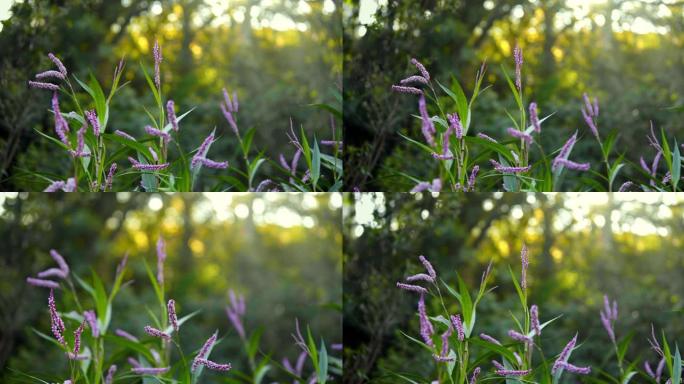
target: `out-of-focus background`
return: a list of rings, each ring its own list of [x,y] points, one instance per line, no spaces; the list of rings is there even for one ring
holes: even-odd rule
[[[238,164],[239,145],[220,110],[221,88],[237,92],[240,100],[239,124],[244,133],[250,127],[257,127],[253,146],[275,160],[280,152],[290,159],[295,151],[285,135],[291,117],[296,127],[302,126],[310,136],[325,140],[331,137],[330,114],[309,104],[325,103],[341,109],[341,8],[338,0],[79,0],[61,1],[27,0],[22,1],[0,0],[0,86],[0,188],[8,191],[38,189],[23,177],[25,169],[62,174],[70,164],[69,156],[57,149],[33,130],[54,134],[49,92],[28,88],[27,83],[35,74],[53,66],[46,54],[51,51],[61,58],[70,72],[83,79],[92,71],[108,93],[116,64],[125,56],[126,66],[122,81],[131,82],[114,97],[109,126],[113,130],[120,129],[137,137],[149,121],[144,109],[153,110],[155,103],[140,67],[140,62],[144,62],[149,72],[152,67],[152,48],[156,38],[162,47],[162,94],[175,101],[176,109],[181,112],[197,107],[181,124],[183,131],[182,146],[187,152],[197,147],[215,126],[221,139],[211,147],[216,158]],[[269,163],[260,171],[266,179],[276,173]],[[62,100],[64,112],[72,110],[68,103]],[[209,190],[213,184],[203,182],[201,189]]]
[[[395,383],[398,379],[390,371],[429,378],[436,364],[430,354],[400,334],[399,330],[419,338],[419,324],[416,314],[417,296],[396,288],[396,282],[411,274],[425,271],[417,258],[424,254],[432,263],[441,279],[454,286],[457,271],[474,293],[489,260],[493,262],[493,276],[489,285],[498,287],[480,301],[474,335],[483,332],[504,340],[507,331],[515,326],[509,312],[521,313],[519,301],[508,270],[510,265],[518,278],[520,273],[520,251],[523,241],[529,246],[528,301],[539,306],[542,322],[563,315],[543,331],[542,348],[548,356],[558,353],[577,331],[582,346],[573,352],[573,360],[582,365],[591,365],[594,373],[601,370],[616,374],[617,370],[613,349],[599,318],[604,293],[618,301],[620,314],[616,326],[617,337],[624,337],[634,331],[632,343],[626,355],[629,362],[639,359],[638,368],[646,358],[653,364],[659,360],[647,343],[652,323],[657,335],[663,329],[672,345],[677,340],[681,346],[684,327],[684,242],[679,234],[684,230],[684,196],[671,194],[606,194],[602,193],[522,194],[359,194],[346,196],[344,211],[344,325],[345,375],[348,383],[377,382]],[[430,298],[427,302],[428,314],[439,311],[438,301]],[[574,376],[570,382],[588,382],[586,378]]]
[[[283,358],[296,359],[301,351],[294,344],[295,318],[329,345],[341,342],[342,252],[341,214],[342,198],[341,194],[129,194],[22,194],[0,195],[0,237],[3,241],[0,263],[0,381],[9,382],[13,369],[45,378],[52,377],[65,369],[65,358],[58,349],[35,334],[33,328],[50,335],[50,322],[47,307],[48,289],[26,285],[25,278],[54,265],[47,250],[56,248],[70,264],[73,273],[88,278],[91,268],[104,280],[107,290],[111,289],[117,265],[125,253],[129,252],[127,280],[131,280],[115,298],[110,332],[119,327],[139,337],[144,336],[143,327],[151,322],[145,307],[158,312],[154,291],[146,275],[144,259],[156,270],[155,244],[160,234],[166,239],[168,257],[165,269],[167,297],[176,299],[179,317],[197,310],[202,311],[182,326],[182,347],[187,354],[196,351],[216,329],[224,339],[211,354],[217,362],[232,362],[234,369],[248,371],[246,356],[240,339],[226,316],[225,308],[229,301],[228,290],[232,289],[246,297],[245,329],[248,334],[263,329],[259,358],[269,354],[276,362],[266,376],[267,382],[292,380],[277,366]],[[60,292],[56,292],[58,310],[73,309],[73,304]],[[338,357],[340,351],[329,351]],[[82,301],[88,294],[82,291]]]
[[[469,134],[484,133],[500,139],[511,122],[503,110],[516,110],[515,101],[501,72],[500,63],[505,63],[510,74],[513,67],[512,51],[517,41],[524,52],[523,81],[526,104],[536,99],[542,115],[556,114],[543,124],[541,142],[547,154],[556,149],[577,129],[584,138],[574,148],[572,158],[595,163],[601,161],[601,151],[583,121],[580,109],[582,92],[597,96],[600,103],[599,129],[603,138],[614,128],[620,135],[616,149],[626,153],[626,159],[637,164],[642,154],[649,162],[656,153],[643,144],[651,120],[657,129],[664,128],[670,136],[681,138],[684,131],[681,121],[684,113],[684,2],[676,0],[432,0],[424,1],[350,0],[344,3],[344,107],[347,184],[349,191],[354,185],[369,191],[407,191],[415,184],[396,174],[401,171],[425,181],[435,161],[398,136],[399,132],[422,141],[419,122],[410,115],[417,114],[417,97],[392,93],[389,87],[417,70],[408,63],[411,56],[424,63],[434,78],[448,85],[452,75],[462,84],[468,98],[472,92],[476,72],[485,58],[490,66],[482,86],[493,84],[477,101]],[[633,179],[639,173],[626,168],[622,176]],[[576,190],[581,186],[569,183],[562,190]]]

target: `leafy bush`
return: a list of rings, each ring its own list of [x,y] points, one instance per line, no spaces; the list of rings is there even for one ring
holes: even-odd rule
[[[218,139],[215,128],[197,148],[187,151],[180,147],[181,122],[194,108],[185,110],[177,115],[174,100],[164,100],[161,85],[160,66],[162,62],[161,46],[154,44],[154,73],[152,78],[142,63],[141,69],[156,102],[154,109],[142,108],[151,122],[145,127],[146,137],[139,140],[121,130],[108,128],[110,103],[115,94],[126,84],[119,84],[125,67],[123,58],[115,69],[110,92],[106,95],[100,83],[93,75],[85,82],[72,75],[74,81],[87,95],[80,94],[75,91],[66,68],[54,54],[49,54],[57,69],[38,73],[34,81],[28,81],[31,87],[53,91],[52,110],[54,116],[56,137],[37,132],[72,157],[72,168],[61,175],[44,174],[34,170],[27,171],[31,178],[46,183],[45,191],[108,191],[131,190],[158,191],[193,191],[201,171],[206,168],[232,171],[231,175],[221,174],[221,180],[228,183],[215,185],[214,190],[278,191],[339,190],[342,185],[343,169],[340,154],[342,150],[341,133],[335,131],[335,119],[341,118],[341,113],[333,107],[325,104],[314,105],[331,113],[332,138],[328,140],[308,139],[303,128],[296,131],[291,120],[288,138],[297,151],[289,164],[281,154],[278,162],[269,160],[262,151],[255,150],[252,142],[255,132],[254,127],[242,132],[238,125],[239,105],[236,92],[231,96],[224,88],[221,109],[229,126],[239,142],[243,164],[237,167],[227,162],[211,159],[209,153],[212,144]],[[282,173],[280,180],[258,179],[258,170],[266,160]],[[58,93],[67,95],[76,109],[69,112],[61,112]],[[131,168],[117,172],[122,167],[118,161],[127,158]],[[306,171],[300,172],[299,161],[303,156]],[[329,148],[330,154],[323,153],[321,147]],[[55,80],[59,85],[46,80]]]
[[[230,291],[230,305],[226,306],[226,313],[242,343],[249,362],[250,372],[239,372],[231,368],[231,364],[211,355],[212,349],[222,341],[217,330],[193,351],[184,351],[181,347],[181,332],[187,322],[199,314],[199,310],[178,318],[175,301],[165,296],[164,264],[166,257],[165,242],[160,238],[157,243],[157,267],[156,276],[146,261],[145,268],[157,300],[158,313],[146,307],[151,322],[141,330],[108,329],[113,315],[112,304],[118,292],[133,282],[125,280],[128,255],[124,256],[117,268],[115,280],[110,291],[106,290],[103,282],[94,271],[91,280],[83,279],[70,271],[68,263],[55,249],[49,252],[59,267],[45,270],[26,280],[29,284],[50,289],[48,303],[53,337],[34,328],[34,332],[64,352],[68,368],[67,379],[52,377],[51,382],[58,380],[64,384],[89,383],[139,382],[198,383],[206,369],[216,371],[226,376],[227,383],[263,383],[274,366],[284,372],[297,383],[304,382],[324,383],[341,374],[342,360],[329,355],[324,340],[317,345],[310,330],[303,337],[298,321],[293,336],[296,344],[302,351],[294,367],[286,357],[281,365],[260,349],[261,330],[249,334],[242,321],[246,308],[245,298]],[[75,302],[76,309],[59,311],[54,292],[62,290]],[[28,373],[15,372],[16,378],[49,383]],[[76,285],[86,293],[85,297],[77,293]],[[144,332],[147,337],[139,338],[132,334]],[[122,368],[127,365],[131,368],[125,372]],[[86,310],[91,302],[94,308]],[[313,372],[305,371],[310,366]]]
[[[422,181],[400,170],[395,171],[416,184],[412,191],[439,191],[443,188],[454,191],[492,190],[501,188],[507,191],[551,191],[562,190],[562,181],[566,174],[587,173],[580,178],[582,189],[602,191],[626,190],[661,191],[678,191],[681,177],[682,161],[679,145],[675,139],[671,147],[663,129],[657,136],[652,123],[647,140],[656,153],[650,165],[641,156],[639,168],[626,162],[624,152],[614,154],[619,131],[613,128],[607,135],[599,131],[599,104],[597,98],[590,99],[586,93],[581,111],[586,124],[601,149],[603,165],[598,167],[586,162],[577,162],[569,157],[579,138],[577,131],[560,147],[549,151],[544,149],[539,142],[543,124],[553,113],[540,118],[538,104],[533,101],[526,106],[521,74],[523,65],[522,50],[517,46],[514,51],[515,80],[511,79],[505,67],[500,68],[515,99],[517,112],[504,111],[514,126],[506,129],[510,137],[498,140],[481,133],[467,136],[475,117],[471,113],[478,96],[488,88],[481,89],[486,70],[485,62],[477,73],[472,96],[468,99],[457,79],[453,78],[451,88],[430,77],[428,70],[417,59],[410,59],[420,74],[407,77],[391,87],[394,92],[418,96],[419,115],[413,116],[421,121],[424,143],[400,134],[405,139],[436,160],[437,167],[432,168],[432,181]],[[642,177],[638,180],[627,180],[616,189],[616,179],[625,165],[633,166]],[[481,165],[485,161],[491,164],[493,170],[479,173]],[[665,161],[665,174],[661,173],[659,166],[661,158]],[[433,104],[437,115],[430,115],[428,101]],[[448,102],[438,95],[438,90],[444,93]]]
[[[402,333],[407,338],[432,354],[436,364],[436,383],[475,383],[479,380],[512,383],[532,382],[558,384],[563,374],[592,375],[590,382],[599,383],[628,383],[639,375],[639,379],[657,383],[669,375],[668,383],[681,383],[683,366],[679,346],[671,347],[664,333],[660,343],[653,330],[649,343],[659,359],[656,371],[645,360],[643,372],[637,368],[640,359],[629,361],[625,356],[633,334],[620,339],[616,338],[614,325],[618,318],[618,304],[604,296],[604,308],[600,313],[601,319],[612,344],[619,367],[619,377],[614,377],[608,372],[592,370],[589,366],[583,367],[569,361],[573,352],[578,346],[579,331],[561,351],[551,354],[541,348],[542,331],[562,316],[555,316],[542,323],[539,306],[528,303],[527,271],[529,264],[527,248],[524,244],[521,252],[522,270],[519,283],[512,269],[508,268],[522,309],[517,313],[511,312],[512,326],[507,335],[510,341],[502,342],[493,336],[481,333],[476,337],[477,306],[486,294],[496,288],[487,288],[490,278],[491,262],[482,275],[480,286],[474,298],[463,279],[458,275],[456,287],[438,280],[437,273],[429,261],[423,256],[418,256],[427,271],[407,277],[404,282],[398,282],[397,287],[419,295],[418,306],[421,339]],[[427,294],[437,299],[443,312],[432,316],[428,315],[425,302]],[[411,383],[434,382],[432,378],[428,379],[395,372],[395,376]],[[451,297],[457,301],[461,314],[453,314],[448,311],[449,304],[446,297]],[[494,367],[493,373],[483,373],[483,366],[489,359]],[[416,283],[426,283],[426,287]],[[667,365],[667,372],[662,371]]]

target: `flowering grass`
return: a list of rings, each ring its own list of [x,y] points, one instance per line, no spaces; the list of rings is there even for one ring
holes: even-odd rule
[[[419,114],[413,116],[421,121],[422,141],[399,134],[407,141],[424,151],[432,164],[430,180],[421,180],[398,170],[399,174],[415,183],[414,191],[431,190],[472,191],[481,189],[480,184],[507,191],[558,191],[565,177],[580,178],[580,189],[585,190],[608,191],[680,191],[682,161],[679,144],[674,139],[671,146],[663,129],[658,135],[651,124],[647,139],[655,154],[649,163],[641,156],[639,166],[625,161],[625,153],[616,153],[617,129],[606,133],[600,129],[599,101],[584,94],[580,110],[587,130],[601,149],[602,164],[590,164],[572,156],[573,147],[585,135],[578,130],[569,136],[563,145],[552,148],[543,148],[538,140],[544,132],[542,126],[554,113],[539,117],[540,106],[534,101],[526,102],[522,79],[523,65],[523,52],[517,45],[513,52],[516,79],[512,80],[503,64],[500,70],[516,100],[515,111],[505,111],[512,125],[506,129],[507,137],[493,138],[481,132],[468,135],[477,119],[473,114],[473,107],[479,95],[487,89],[481,87],[488,66],[483,63],[476,76],[474,89],[469,100],[455,77],[451,89],[430,76],[428,71],[417,59],[410,59],[418,73],[402,80],[391,89],[412,98],[417,97]],[[638,180],[627,180],[617,186],[616,180],[625,166],[631,167],[640,176]],[[664,166],[659,167],[662,159]]]
[[[140,112],[147,115],[150,123],[144,127],[145,136],[136,138],[132,134],[110,127],[110,107],[112,99],[125,84],[119,84],[126,65],[122,59],[114,70],[110,91],[106,96],[99,81],[91,73],[87,83],[69,72],[61,61],[52,53],[48,55],[57,69],[39,73],[28,84],[31,88],[52,91],[51,111],[54,116],[54,136],[37,131],[42,136],[61,149],[71,160],[72,166],[59,178],[32,170],[27,172],[31,178],[45,184],[44,192],[63,191],[194,191],[202,169],[216,169],[228,184],[219,184],[211,189],[222,191],[334,191],[342,188],[343,167],[340,155],[343,147],[341,132],[335,131],[335,119],[341,118],[341,113],[332,106],[321,104],[315,105],[331,113],[332,138],[325,140],[308,138],[303,127],[296,131],[293,121],[285,133],[296,152],[291,161],[286,161],[281,153],[278,161],[270,160],[263,152],[255,149],[252,143],[256,128],[244,130],[239,127],[239,105],[237,93],[230,94],[225,88],[219,107],[240,148],[240,164],[229,164],[225,155],[211,150],[212,144],[221,139],[215,129],[193,149],[180,148],[179,139],[184,130],[181,121],[195,109],[177,105],[172,99],[165,100],[162,91],[160,69],[163,62],[162,47],[156,42],[153,49],[154,71],[151,78],[142,62],[141,69],[157,104],[151,110],[143,106]],[[273,180],[259,176],[259,170],[266,161],[280,173]],[[76,109],[68,112],[62,111],[59,100],[65,95]]]
[[[51,325],[51,335],[36,329],[33,331],[64,353],[65,369],[59,382],[74,384],[80,383],[153,382],[196,384],[208,381],[206,370],[215,371],[221,382],[258,384],[269,380],[269,372],[278,369],[295,383],[326,383],[341,375],[342,360],[329,354],[324,341],[317,345],[308,326],[304,337],[297,320],[293,335],[294,343],[302,350],[294,368],[286,357],[281,364],[262,351],[260,345],[261,331],[248,332],[249,325],[243,323],[246,307],[245,298],[230,290],[230,304],[226,306],[227,319],[232,325],[243,346],[249,365],[249,371],[240,372],[232,367],[231,357],[221,356],[211,352],[225,337],[236,337],[228,334],[221,336],[219,329],[206,336],[206,340],[194,340],[190,343],[197,349],[188,351],[181,348],[181,337],[190,320],[199,316],[199,311],[183,313],[182,304],[165,296],[164,266],[166,252],[164,240],[160,238],[157,244],[157,273],[145,262],[147,276],[156,296],[158,313],[148,308],[149,323],[141,329],[109,329],[113,316],[112,304],[118,292],[134,282],[125,280],[128,255],[119,262],[113,285],[108,293],[103,282],[93,271],[91,280],[79,277],[71,271],[65,259],[55,250],[49,251],[59,268],[49,268],[33,277],[27,277],[27,283],[40,288],[48,288],[47,304]],[[70,295],[76,308],[63,308],[58,298],[62,295]],[[20,376],[44,383],[49,382],[27,373],[15,372]],[[90,298],[94,304],[94,308],[85,307]],[[332,345],[336,351],[339,346]]]
[[[630,360],[625,356],[634,333],[621,339],[617,337],[614,326],[619,318],[617,301],[610,302],[608,297],[604,296],[604,309],[600,311],[600,317],[606,332],[606,340],[611,343],[620,370],[617,375],[583,364],[572,357],[573,352],[581,347],[582,330],[578,331],[565,345],[564,349],[555,351],[542,350],[542,337],[547,337],[548,329],[562,314],[545,314],[542,308],[528,302],[527,272],[529,261],[527,248],[524,244],[521,253],[521,270],[520,279],[509,269],[521,306],[519,311],[511,312],[510,328],[506,335],[488,335],[477,330],[477,319],[483,315],[477,312],[478,305],[493,288],[488,288],[491,278],[491,262],[483,273],[477,293],[473,296],[463,279],[457,275],[457,286],[452,286],[439,279],[435,270],[424,256],[419,257],[427,272],[407,277],[396,286],[418,296],[417,309],[420,327],[419,337],[410,336],[411,332],[402,334],[420,347],[415,353],[430,353],[434,362],[434,376],[418,378],[405,373],[392,373],[399,379],[412,383],[454,383],[458,384],[483,382],[528,383],[560,383],[562,377],[571,375],[588,376],[581,382],[604,383],[626,383],[635,382],[662,383],[680,383],[684,366],[677,344],[673,350],[664,333],[658,338],[653,329],[650,343],[652,351]],[[426,301],[429,297],[439,302],[440,312],[432,314],[427,312]],[[458,303],[459,313],[449,312],[453,300]],[[654,370],[649,362],[654,354],[657,362]],[[644,357],[643,370],[639,369],[639,363]],[[575,376],[570,382],[579,381]]]

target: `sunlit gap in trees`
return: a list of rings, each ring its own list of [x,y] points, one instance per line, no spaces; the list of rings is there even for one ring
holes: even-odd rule
[[[608,193],[561,193],[564,209],[559,210],[554,218],[553,228],[558,231],[565,230],[580,232],[610,225],[612,232],[618,234],[630,233],[639,236],[647,236],[651,235],[666,236],[671,235],[669,228],[658,225],[657,221],[671,219],[673,214],[669,206],[684,203],[684,195],[668,193],[614,193],[611,201]],[[375,219],[376,214],[382,216],[385,212],[385,198],[383,193],[357,195],[355,202],[352,232],[353,237],[360,237],[364,232],[364,227],[378,228],[384,225]],[[485,211],[492,211],[495,200],[503,198],[501,193],[492,193],[490,198],[483,201],[482,206]],[[524,212],[521,206],[517,205],[510,208],[510,218],[519,222],[523,217]],[[653,205],[650,220],[637,214],[645,205]],[[606,217],[599,212],[610,203],[615,206],[610,215],[610,223],[606,223]],[[537,197],[533,194],[527,194],[526,203],[537,207]],[[527,220],[530,229],[542,225],[535,216]],[[427,209],[416,213],[423,220],[429,220],[431,214]],[[398,230],[400,226],[395,217],[389,225],[392,231]],[[547,198],[551,200],[556,198],[557,193],[546,193]],[[414,195],[417,200],[423,199],[426,195],[419,193]],[[439,198],[441,193],[431,193],[432,197]],[[455,199],[459,196],[442,195]]]
[[[669,33],[666,27],[655,25],[652,21],[638,15],[646,6],[652,17],[663,18],[672,17],[672,12],[668,6],[675,4],[677,0],[629,0],[615,5],[609,17],[612,19],[611,28],[613,32],[631,32],[637,34],[648,34],[652,33],[663,34]],[[573,28],[575,31],[591,29],[595,26],[602,27],[606,24],[606,9],[610,0],[566,0],[564,8],[556,14],[555,28],[562,29],[574,22]],[[378,9],[387,5],[387,0],[360,0],[358,19],[360,25],[356,31],[358,37],[364,36],[367,30],[366,26],[375,23],[375,15]],[[526,7],[528,12],[541,4],[539,0],[530,0],[528,6],[516,5],[511,11],[511,19],[515,21],[525,17]],[[488,0],[483,3],[483,7],[487,10],[493,10],[495,6],[495,0]],[[543,16],[543,12],[535,12],[534,18],[540,21]],[[534,29],[535,23],[531,23],[530,28]],[[496,27],[491,31],[496,35]],[[429,11],[426,11],[426,16],[429,16]]]

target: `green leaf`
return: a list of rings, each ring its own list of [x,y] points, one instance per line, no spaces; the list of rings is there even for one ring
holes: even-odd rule
[[[148,278],[153,287],[154,290],[158,301],[162,306],[165,305],[164,300],[164,296],[158,283],[157,280],[150,267],[146,260],[144,260],[144,263]]]
[[[108,297],[101,279],[98,276],[94,270],[92,270],[93,287],[94,289],[97,314],[98,319],[101,319],[103,324],[103,333],[105,333],[110,321],[111,315],[110,307],[108,304]]]
[[[639,372],[636,371],[629,371],[631,372],[626,372],[626,373],[621,383],[624,384],[628,384],[633,377],[634,376]]]
[[[401,133],[398,133],[401,137],[405,139],[411,143],[417,146],[427,152],[431,154],[435,151],[430,147],[406,136]]]
[[[526,298],[522,290],[512,269],[509,264],[509,267],[508,267],[511,277],[513,283],[517,293],[519,297],[520,302],[523,307],[523,308],[527,308],[527,303]]]
[[[250,335],[247,345],[247,351],[249,359],[254,359],[258,350],[261,337],[263,333],[263,329],[259,328],[254,332]]]
[[[319,353],[319,364],[317,374],[318,379],[317,383],[324,384],[326,383],[328,375],[328,357],[326,348],[322,339],[321,341]]]
[[[679,149],[679,146],[675,138],[674,145],[674,154],[672,163],[671,174],[671,182],[673,187],[673,191],[676,191],[680,180],[681,174],[681,168],[682,166],[681,161],[681,157]]]
[[[312,166],[310,170],[311,174],[312,182],[314,190],[315,190],[319,180],[320,176],[320,166],[321,162],[320,151],[317,141],[314,136],[314,146],[312,156]]]
[[[252,187],[254,178],[259,168],[266,160],[264,157],[263,159],[261,154],[260,154],[250,163],[248,171],[248,181],[250,189]]]
[[[336,118],[341,119],[343,118],[342,111],[328,104],[320,103],[316,103],[318,104],[310,104],[307,106],[318,108],[322,110],[326,111],[334,115]]]
[[[672,383],[680,383],[681,381],[682,367],[682,361],[679,349],[678,350],[678,345],[676,345],[676,349],[673,361],[673,364]]]
[[[635,333],[635,332],[636,331],[632,330],[618,343],[617,350],[617,356],[619,361],[622,361],[628,348]]]
[[[60,147],[65,150],[69,150],[69,147],[67,146],[59,140],[55,138],[45,134],[38,130],[39,129],[34,128],[34,131],[40,135],[41,136],[47,139],[53,143],[58,145]]]
[[[108,108],[105,97],[104,93],[100,84],[91,71],[89,74],[90,78],[89,85],[93,92],[93,97],[95,105],[95,109],[102,129],[104,131],[106,127],[108,119]]]
[[[470,335],[474,327],[475,316],[475,312],[473,306],[471,297],[466,284],[460,276],[461,275],[457,274],[458,285],[461,298],[460,302],[463,315],[463,319],[465,327],[465,333],[466,337],[470,337]]]
[[[254,384],[260,384],[268,371],[270,370],[271,366],[269,365],[263,365],[259,367],[255,373],[254,378]]]
[[[248,129],[244,136],[242,140],[242,149],[244,154],[246,155],[248,154],[251,147],[251,146],[256,129],[253,127],[249,129]]]
[[[452,76],[452,86],[455,91],[453,92],[448,88],[443,85],[437,81],[437,83],[440,87],[455,102],[458,115],[463,125],[464,130],[464,134],[466,136],[469,125],[468,105],[468,101],[462,88],[456,78]]]
[[[162,105],[161,101],[160,96],[157,89],[155,84],[148,74],[142,62],[140,64],[141,68],[150,88],[152,91],[156,102],[158,106]]]

